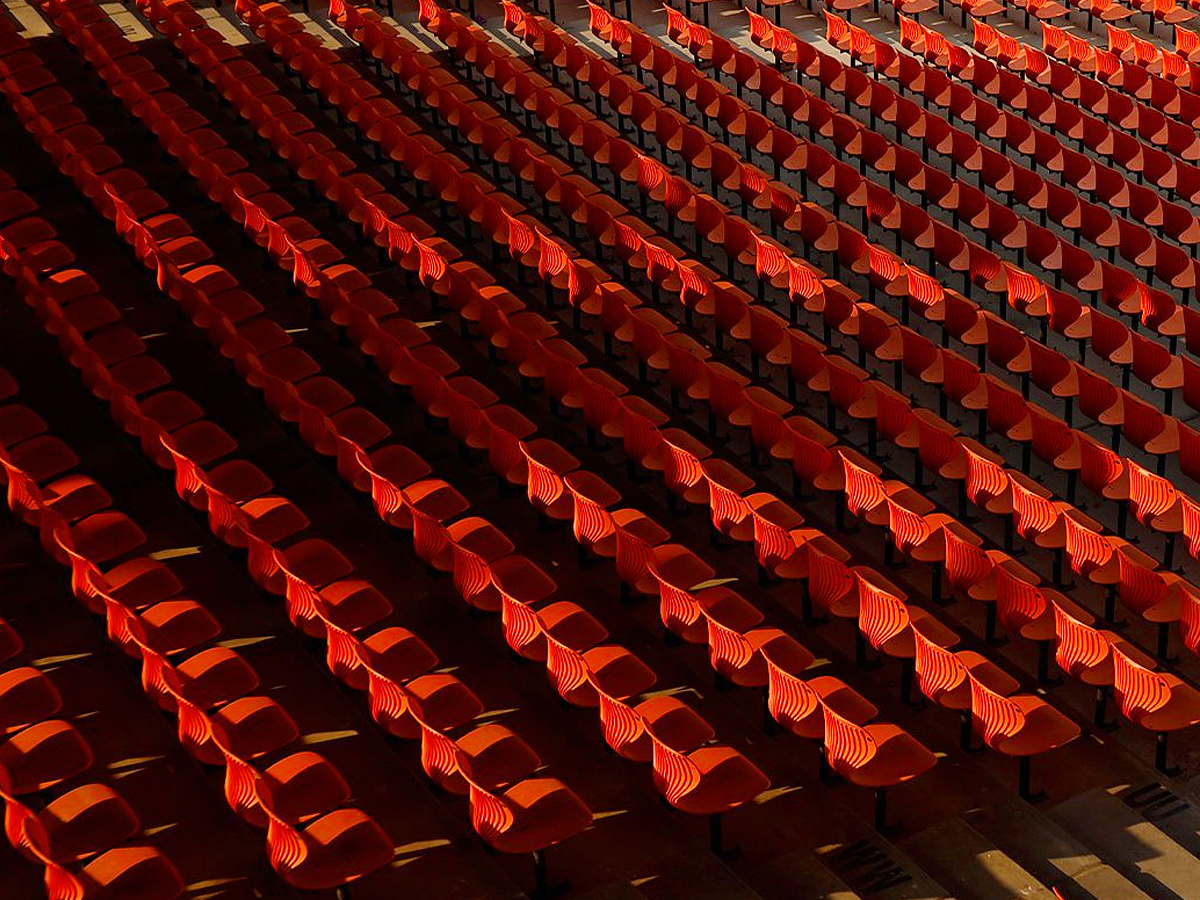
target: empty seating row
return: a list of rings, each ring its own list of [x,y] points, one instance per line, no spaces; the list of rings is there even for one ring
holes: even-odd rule
[[[614,518],[601,505],[587,496],[585,482],[581,479],[571,480],[570,474],[587,475],[583,472],[559,473],[541,464],[531,452],[528,461],[530,471],[528,488],[531,498],[540,504],[546,514],[557,517],[562,506],[558,498],[570,501],[573,494],[576,499],[574,514],[568,508],[566,515],[576,517],[576,534],[593,549],[604,554],[603,543],[613,536],[613,524],[600,532],[583,520],[584,516],[607,518]],[[638,749],[644,740],[634,740],[628,729],[630,718],[628,708],[623,711],[623,693],[613,696],[605,691],[612,691],[603,672],[594,673],[589,679],[593,685],[564,679],[565,672],[556,675],[559,690],[569,702],[592,706],[599,700],[608,738],[618,752],[634,754],[634,759],[645,751]],[[561,669],[563,655],[571,652],[552,628],[546,628],[537,617],[541,614],[524,612],[524,604],[512,603],[509,598],[504,598],[506,636],[514,651],[530,658],[546,658],[549,665]],[[749,675],[749,668],[754,660],[740,658],[742,651],[737,642],[749,648],[751,644],[744,635],[730,631],[726,641],[734,641],[733,652],[714,641],[713,648],[714,665],[731,678],[738,679],[743,677],[741,670],[747,670],[747,676],[762,685],[765,677]],[[664,789],[672,803],[690,811],[719,813],[720,809],[705,809],[704,790],[675,795],[668,781]],[[800,647],[796,647],[790,657],[782,648],[778,659],[791,670],[805,658]],[[780,640],[784,637],[771,629],[755,629],[749,640],[764,640],[769,637]],[[716,616],[717,605],[713,604],[707,618],[710,628],[723,628]],[[721,751],[720,762],[726,770],[737,761],[729,751]],[[727,592],[714,591],[714,599],[727,598],[736,605],[739,599]],[[683,572],[679,564],[665,567],[661,573],[664,579],[669,572]],[[669,559],[675,548],[663,547],[658,559]],[[733,796],[727,792],[723,798],[714,798],[725,809]],[[669,702],[664,699],[644,705],[667,709]],[[548,615],[548,622],[559,615],[561,610],[548,609],[541,612]],[[702,633],[705,622],[694,622],[695,612],[689,612],[686,622],[700,625]],[[544,484],[550,478],[554,493],[549,494],[538,482]],[[642,571],[633,576],[635,581],[643,581],[649,572]],[[656,743],[656,759],[667,751]],[[672,627],[683,628],[685,623],[672,619]],[[698,758],[693,762],[710,764],[716,761]],[[636,529],[629,529],[630,540],[636,535]],[[711,782],[716,773],[711,773],[704,781]],[[645,728],[640,728],[635,734],[645,735]],[[760,659],[753,668],[762,670]],[[617,529],[618,541],[623,530]],[[703,565],[696,559],[692,565]],[[693,601],[692,606],[696,609],[701,608]],[[597,652],[609,652],[598,647]],[[725,656],[717,656],[724,649]]]
[[[588,703],[587,683],[579,683],[577,674],[569,671],[571,665],[579,666],[585,669],[592,663],[608,658],[611,668],[619,670],[622,664],[621,657],[613,657],[612,651],[621,649],[611,646],[597,647],[585,654],[566,644],[559,643],[561,636],[547,633],[545,637],[545,644],[557,648],[557,660],[554,654],[547,654],[548,664],[551,668],[551,673],[557,682],[557,687],[566,699],[585,705],[594,705],[595,690],[591,690],[593,701]],[[663,775],[665,788],[672,800],[683,808],[696,803],[704,792],[704,788],[720,777],[729,778],[731,767],[735,768],[740,764],[744,769],[749,766],[732,750],[713,747],[697,751],[698,755],[691,762],[685,765],[685,771],[688,766],[693,768],[700,763],[715,764],[719,761],[721,770],[724,774],[720,776],[714,772],[699,786],[700,790],[688,789],[681,794],[670,795],[674,785],[678,785],[678,779],[671,778],[668,767]],[[655,753],[656,771],[668,765],[673,755],[677,760],[682,758],[677,752],[663,746]],[[568,631],[572,628],[588,632],[586,616],[576,608],[577,615],[564,618],[565,626]],[[497,608],[488,606],[493,602],[484,597],[472,594],[467,596],[467,600],[484,608]],[[504,595],[506,617],[510,608],[520,608],[513,597]],[[536,658],[537,654],[536,641],[530,640],[530,646],[516,645]],[[599,625],[593,621],[594,628],[590,632],[591,641],[596,642],[603,639],[603,632],[595,634],[599,630]],[[603,681],[604,672],[584,671],[585,678]],[[251,221],[266,221],[263,211],[259,210],[257,214]],[[345,636],[342,636],[342,646],[336,651],[340,656],[345,652]],[[754,781],[755,787],[750,791],[749,796],[757,793],[761,785]],[[631,674],[626,662],[626,676],[632,674],[641,677],[635,668]],[[626,653],[624,658],[633,664],[640,665]],[[666,753],[666,762],[660,762],[659,757]],[[248,208],[249,202],[242,198],[243,207]],[[570,607],[572,604],[558,604],[559,607]],[[499,581],[493,587],[493,597]],[[564,610],[550,610],[551,614]],[[617,697],[623,697],[625,693],[619,692]],[[754,776],[754,770],[750,767],[750,775]],[[270,247],[273,243],[262,241]],[[519,631],[519,625],[514,627],[514,631]],[[729,803],[727,791],[725,802]],[[253,227],[248,221],[247,228]],[[642,672],[647,671],[642,666]],[[463,587],[472,587],[468,584]],[[530,637],[542,637],[538,635]],[[577,633],[576,637],[582,636]]]
[[[1114,172],[1115,180],[1107,178],[1097,179],[1097,174],[1103,174],[1088,157],[1064,147],[1054,136],[1044,132],[1030,132],[1028,122],[1008,114],[1002,114],[994,120],[997,127],[991,127],[988,133],[997,138],[1005,137],[1015,140],[1023,133],[1028,137],[1042,139],[1042,146],[1035,140],[1026,154],[1070,173],[1073,184],[1093,185],[1092,191],[1110,203],[1114,202],[1132,208],[1144,221],[1163,221],[1167,210],[1156,193],[1148,189],[1135,186],[1133,194],[1128,193],[1129,183]],[[916,133],[920,133],[919,121],[926,122],[925,132],[933,127],[935,135],[948,127],[941,117],[932,117],[919,105],[901,96],[885,85],[844,66],[832,57],[806,44],[804,49],[811,54],[823,90],[826,83],[869,111],[873,118],[877,113],[909,130],[909,120],[917,119]],[[1114,294],[1106,290],[1107,303],[1126,313],[1140,313],[1155,330],[1167,337],[1187,332],[1186,322],[1190,314],[1162,290],[1148,290],[1128,273],[1122,273],[1131,292],[1121,290]],[[1000,168],[993,174],[1001,177],[1007,169],[1015,180],[1018,171],[999,153],[989,152],[978,140],[979,119],[975,116],[976,138],[972,139],[959,129],[950,130],[962,152],[950,151],[954,166],[960,163],[979,169],[983,179],[989,161]],[[770,71],[765,65],[729,45],[727,41],[713,38],[711,52],[729,61],[735,79],[744,78],[755,70]],[[867,53],[881,65],[888,59],[908,60],[907,56],[899,55],[888,45],[877,45],[873,38],[861,41],[858,49],[851,48],[853,53]],[[1107,290],[1092,278],[1100,271],[1119,272],[1101,262],[1098,270],[1085,265],[1069,277],[1077,284],[1092,282],[1090,289]],[[1170,285],[1191,263],[1185,262],[1180,266],[1168,264],[1169,255],[1164,257],[1166,284]],[[780,35],[787,34],[791,46],[800,47],[793,35],[765,24],[773,30],[773,35],[761,36],[758,41],[776,45]],[[975,108],[974,94],[964,90],[959,95],[960,103],[955,107],[952,101],[950,108],[965,111]],[[794,86],[790,91],[796,96],[789,100],[785,96],[783,109],[803,109],[803,92]],[[1157,254],[1142,249],[1136,257],[1139,265],[1144,264],[1152,269],[1157,263]],[[1153,246],[1149,230],[1142,228],[1137,233],[1141,235],[1127,248]],[[1194,227],[1195,217],[1181,209],[1177,222],[1184,230]],[[861,29],[842,29],[845,40],[868,37]],[[1056,193],[1059,200],[1066,200],[1068,204],[1078,202],[1065,187]],[[931,84],[918,87],[922,93],[928,85],[934,102],[945,103]],[[707,40],[708,34],[702,29],[694,28],[689,36]],[[1050,195],[1033,201],[1039,206],[1049,206]],[[1089,217],[1089,230],[1092,224],[1103,225],[1106,220],[1102,217],[1096,221]],[[1031,189],[1037,182],[1025,179],[1020,184]],[[1100,239],[1100,231],[1089,232],[1091,240]],[[768,84],[762,92],[768,97],[774,92]],[[1125,219],[1111,219],[1107,222],[1115,227]],[[1101,239],[1107,244],[1118,236],[1114,234]],[[1026,204],[1034,198],[1028,191],[1024,191]],[[1073,323],[1079,316],[1072,314],[1068,322]],[[850,86],[850,78],[863,83]],[[738,75],[739,64],[747,73]],[[779,81],[778,72],[773,74],[769,77]],[[928,137],[923,142],[928,147],[932,141]],[[718,60],[718,69],[727,68]],[[1086,274],[1085,280],[1080,281],[1078,276]],[[703,43],[694,49],[700,53]],[[1013,190],[1019,187],[1014,179]],[[1017,141],[1018,148],[1026,145]],[[1074,248],[1072,254],[1081,252]]]
[[[1018,335],[1017,329],[994,320],[964,319],[961,323],[957,321],[963,317],[956,314],[953,318],[956,335],[977,346],[981,354],[986,347],[990,358],[1002,357],[998,361],[1009,360],[1009,370],[1013,361],[1024,358],[1021,353],[1009,354],[1001,349],[1008,342],[1003,338],[1007,334]],[[1056,376],[1048,381],[1045,377],[1049,370],[1045,368],[1046,359],[1041,358],[1042,350],[1039,346],[1021,337],[1017,337],[1018,343],[1024,342],[1030,351],[1037,350],[1037,358],[1029,358],[1030,367],[1023,375],[1023,379],[1032,376],[1033,381],[1053,395],[1060,395],[1065,383]],[[916,344],[911,344],[909,339],[912,332],[905,329],[903,333],[905,337],[904,364],[912,371],[910,362],[922,355],[916,349]],[[589,66],[589,73],[593,73],[600,65],[597,60],[584,55],[578,62]],[[871,338],[872,351],[877,355],[887,347],[887,342],[881,339]],[[542,30],[526,29],[526,39],[536,44],[539,38],[546,34]],[[1086,390],[1093,376],[1080,366],[1079,370],[1085,373],[1082,386]],[[989,330],[982,327],[987,322],[992,322],[993,326]],[[852,329],[839,324],[841,331],[851,331]],[[569,61],[564,64],[567,71],[571,72],[571,65]],[[1047,446],[1034,437],[1035,445]],[[951,320],[950,311],[946,311],[945,320]],[[1015,433],[1012,428],[1003,428],[1000,430]],[[1023,384],[1023,391],[1027,389],[1027,384]],[[666,75],[667,81],[671,80],[670,75]],[[797,302],[801,298],[792,298]],[[1085,476],[1085,482],[1091,483]],[[594,84],[594,75],[590,75],[592,79]],[[828,299],[825,308],[828,310]],[[947,294],[949,298],[955,295]],[[860,324],[860,330],[865,326]],[[1050,458],[1057,455],[1057,451]],[[1073,369],[1075,364],[1070,364]]]
[[[690,605],[693,610],[693,612],[688,613],[688,617],[687,621],[691,621],[695,618],[696,614],[694,610],[698,604],[695,603],[695,601],[691,601]],[[712,623],[710,621],[709,625],[710,629],[712,627]],[[716,664],[716,658],[714,655],[714,664]],[[668,608],[664,606],[664,610]],[[714,647],[715,650],[719,648]],[[680,627],[676,625],[675,627]],[[577,507],[578,510],[578,504]]]
[[[1004,121],[1009,136],[1030,135],[1030,123],[1020,126],[999,105],[1036,114],[1039,122],[1064,133],[1077,134],[1084,147],[1098,158],[1107,158],[1136,177],[1141,176],[1151,184],[1186,201],[1193,201],[1194,156],[1200,151],[1193,129],[1097,82],[1087,109],[1105,115],[1103,119],[1065,100],[1057,99],[1052,92],[957,44],[952,50],[945,38],[912,20],[901,19],[901,44],[946,72],[948,78],[928,82],[928,87],[952,110],[966,108],[953,97],[964,90],[986,108],[995,105],[984,97],[997,99],[997,121]],[[1093,170],[1114,185],[1125,184],[1131,202],[1141,202],[1149,188],[1135,183],[1112,168],[1064,146],[1062,160],[1034,158],[1038,165],[1081,166],[1076,157],[1082,157],[1085,172]],[[907,62],[905,54],[894,55],[885,61],[893,71],[887,73],[903,85],[923,93],[925,85],[916,82],[932,69],[918,60]],[[1191,214],[1174,208],[1168,221],[1189,222]],[[1178,205],[1160,198],[1150,209],[1170,210]],[[1126,122],[1139,136],[1122,132],[1109,121]],[[1082,86],[1084,76],[1074,73]]]
[[[1200,96],[1177,82],[1188,74],[1187,63],[1180,57],[1123,29],[1107,25],[1108,49],[1099,48],[1055,26],[1043,24],[1041,53],[1017,40],[1012,42],[1025,51],[1025,72],[1066,99],[1092,99],[1100,96],[1112,107],[1114,95],[1103,86],[1134,96],[1155,111],[1193,128],[1200,122]],[[1146,105],[1141,105],[1113,119],[1119,126],[1136,134],[1145,134],[1140,124]],[[990,40],[986,26],[978,22],[974,46],[979,50],[980,36]],[[1152,62],[1162,74],[1151,72],[1148,67]],[[1065,68],[1074,74],[1074,82],[1064,69],[1064,63],[1069,63]],[[1079,73],[1094,73],[1094,78]]]
[[[1115,330],[1112,336],[1122,334],[1133,339],[1129,330],[1115,319],[1107,318],[1093,309],[1086,312],[1098,315],[1095,327],[1091,327],[1093,315],[1083,316],[1082,309],[1074,299],[1051,289],[1016,268],[1000,262],[998,258],[978,246],[966,245],[973,253],[990,257],[989,261],[968,265],[963,262],[964,255],[960,252],[964,244],[964,238],[954,230],[933,221],[924,212],[920,212],[923,223],[942,229],[936,233],[943,236],[945,240],[939,239],[935,244],[940,259],[956,267],[965,267],[969,274],[973,273],[976,281],[1007,292],[1010,304],[1049,317],[1057,329],[1071,334],[1074,327],[1083,338],[1091,334],[1095,346],[1101,348],[1103,355],[1112,358],[1108,350],[1112,349],[1106,337],[1107,330],[1099,326],[1112,326]],[[865,267],[871,262],[871,268],[880,267],[880,276],[887,278],[891,293],[900,291],[903,296],[904,282],[906,275],[909,283],[909,294],[914,296],[911,305],[919,310],[930,301],[926,296],[929,292],[921,278],[931,283],[937,291],[941,287],[914,267],[882,251],[877,251],[861,261],[856,260],[851,264],[858,268]],[[1141,345],[1144,352],[1136,354],[1145,364],[1152,357],[1163,353],[1162,364],[1172,358],[1150,340]],[[1163,430],[1150,424],[1149,431],[1134,439],[1135,445],[1146,446],[1145,438],[1151,434],[1159,435]],[[1064,299],[1074,311],[1064,319],[1061,314]],[[1002,287],[998,287],[996,272],[1001,266],[1002,280],[1008,283]],[[1161,371],[1158,364],[1153,364],[1142,372],[1148,376],[1150,371]],[[853,184],[847,183],[843,189],[852,197]],[[839,234],[852,235],[845,226],[840,226]],[[838,240],[839,255],[845,247],[845,241]],[[857,236],[859,244],[864,250],[867,246],[861,236]],[[977,335],[981,345],[987,342],[982,332]],[[1152,411],[1149,418],[1156,419],[1162,414]],[[862,183],[861,176],[854,172],[853,178]],[[1034,290],[1033,296],[1025,296],[1031,286]],[[920,294],[912,284],[916,278]],[[1132,402],[1135,407],[1142,402],[1136,399]],[[951,242],[960,250],[951,250]],[[933,314],[926,308],[927,318]],[[1141,416],[1135,415],[1130,424]],[[1174,433],[1173,425],[1167,428]],[[731,239],[726,234],[726,244]],[[909,240],[921,240],[910,236]],[[1120,273],[1128,279],[1128,273]],[[916,214],[915,206],[910,209]],[[841,192],[835,185],[835,191]],[[1131,350],[1133,346],[1126,344]]]
[[[968,488],[968,491],[970,491],[970,488]],[[982,464],[981,462],[980,464]]]
[[[864,622],[868,621],[867,620],[867,617],[864,617]],[[867,627],[871,627],[868,625],[864,626]],[[451,118],[453,118],[452,116]]]
[[[81,898],[97,898],[136,888],[146,900],[172,900],[184,891],[184,881],[167,856],[153,847],[133,843],[143,832],[136,810],[108,782],[74,784],[78,777],[88,774],[97,762],[92,747],[75,727],[57,715],[63,712],[63,700],[52,678],[33,665],[20,665],[25,643],[8,621],[0,622],[0,728],[0,800],[3,804],[6,836],[13,849],[43,869],[47,890]],[[84,519],[105,514],[103,488],[82,474],[67,471],[74,465],[70,449],[45,431],[45,424],[34,411],[13,398],[19,387],[7,372],[0,371],[0,418],[5,422],[0,440],[0,458],[11,510],[28,522],[33,512],[22,506],[22,486],[9,473],[23,473],[16,461],[53,454],[60,465],[46,466],[49,492],[57,492],[57,508],[78,510]],[[99,535],[95,518],[84,527]]]
[[[712,623],[709,623],[709,627],[711,633],[712,631]],[[864,617],[864,626],[867,621],[869,620]],[[884,596],[888,596],[886,595],[888,594],[880,592]],[[695,605],[695,603],[691,605]]]
[[[248,822],[267,829],[268,852],[281,875],[291,883],[310,888],[338,887],[386,863],[392,856],[390,841],[370,818],[357,810],[341,809],[351,792],[338,770],[312,751],[293,751],[260,772],[249,760],[284,750],[300,736],[294,720],[274,699],[254,693],[261,680],[238,652],[215,644],[222,626],[203,605],[178,595],[184,586],[164,562],[133,554],[146,540],[145,534],[124,514],[80,504],[106,495],[93,483],[38,466],[22,469],[18,444],[15,461],[4,461],[12,506],[26,522],[39,528],[46,551],[71,569],[75,595],[91,612],[104,616],[110,638],[140,664],[144,689],[164,710],[176,714],[180,742],[201,762],[226,768],[226,798],[231,808]],[[153,434],[179,460],[189,451],[212,464],[212,479],[250,508],[272,508],[274,525],[304,526],[303,513],[272,493],[270,480],[252,464],[228,456],[237,446],[233,438],[208,420],[191,400],[170,386],[169,376],[133,332],[121,325],[119,311],[101,295],[87,274],[69,266],[75,257],[50,231],[42,245],[54,244],[60,250],[59,264],[47,268],[45,256],[31,258],[6,240],[0,241],[0,258],[44,326],[82,373],[90,389],[113,408],[114,418],[145,441]],[[108,309],[107,322],[93,318],[85,334],[77,328],[88,310]],[[148,414],[176,410],[171,433]],[[154,381],[130,379],[135,371],[158,374]],[[28,228],[41,220],[27,215],[14,223]],[[156,215],[158,225],[167,227],[170,214]],[[285,849],[290,844],[302,848],[297,855]]]
[[[183,499],[208,511],[213,533],[235,546],[249,544],[252,553],[248,565],[261,587],[284,595],[295,624],[307,630],[335,635],[355,642],[348,629],[364,628],[388,613],[387,601],[365,581],[350,578],[349,563],[327,542],[308,538],[276,550],[272,545],[288,535],[271,533],[270,520],[262,530],[239,503],[253,506],[255,496],[224,495],[221,467],[205,472],[200,463],[167,440],[162,443],[171,452],[150,456],[159,464],[176,470],[176,485]],[[449,721],[430,720],[429,729],[438,738],[437,724],[450,728],[470,719],[483,708],[472,692],[450,675],[426,675],[438,660],[409,630],[393,626],[377,632],[342,664],[335,652],[329,658],[336,673],[365,689],[366,673],[374,665],[373,710],[384,725],[405,736],[417,736],[423,707],[449,715]],[[192,311],[209,324],[224,315],[219,301],[252,300],[227,279],[214,278],[211,265],[182,270],[168,261],[165,248],[128,208],[110,213],[127,227],[125,237],[146,261],[170,268],[173,278],[163,279],[171,291],[198,290],[186,277],[199,271],[219,299],[192,297],[197,304],[207,301],[207,309]],[[335,845],[320,863],[283,855],[272,860],[300,884],[345,875],[355,876],[385,863],[393,854],[389,843],[372,841],[357,823],[340,821],[357,842],[353,853],[342,853]],[[500,766],[500,785],[516,791],[512,801],[491,793],[497,785],[480,781],[470,784],[475,807],[485,819],[528,796],[526,785],[543,788],[533,799],[553,802],[573,796],[553,779],[525,780]],[[486,777],[487,747],[497,746],[534,767],[537,758],[503,727],[494,724],[463,735],[464,745],[484,757]],[[431,775],[465,792],[472,773],[466,750],[441,757],[432,753],[425,758]],[[485,836],[503,849],[513,826],[524,827],[529,819],[543,818],[542,827],[554,823],[535,809],[484,829]],[[218,329],[223,345],[253,379],[255,369],[248,364],[250,352],[236,343],[245,340],[235,328],[231,332]],[[576,799],[576,812],[567,823],[572,834],[591,818]],[[246,462],[232,459],[228,465],[244,475]],[[318,829],[313,838],[337,837]],[[422,486],[440,493],[440,485],[428,483]],[[107,197],[114,205],[121,202],[114,192]],[[520,840],[513,852],[528,852]],[[559,809],[565,815],[571,811],[569,803]],[[402,454],[392,454],[393,461],[403,462]],[[552,841],[543,829],[539,838]],[[267,379],[260,363],[258,374]]]

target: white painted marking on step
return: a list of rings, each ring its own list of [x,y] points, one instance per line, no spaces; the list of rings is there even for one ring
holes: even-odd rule
[[[198,10],[209,26],[219,33],[231,46],[242,46],[250,43],[245,34],[233,25],[217,8],[206,7]]]
[[[144,41],[153,37],[150,31],[144,27],[137,17],[120,3],[104,3],[99,6],[128,39],[135,41]]]

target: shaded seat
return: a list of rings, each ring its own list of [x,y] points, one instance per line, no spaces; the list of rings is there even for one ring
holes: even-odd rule
[[[62,705],[62,699],[52,681],[38,669],[23,665],[0,673],[0,734],[11,733],[32,724],[49,718],[59,711]]]
[[[288,885],[305,890],[329,890],[342,887],[388,864],[395,855],[394,845],[373,818],[358,809],[336,809],[307,824],[302,830],[285,821],[276,813],[270,785],[261,778],[256,785],[260,805],[268,816],[267,847],[272,867]]]
[[[28,726],[0,745],[0,769],[11,793],[17,795],[40,791],[73,777],[89,768],[93,760],[92,752],[78,731],[70,724],[61,720],[49,720]]]

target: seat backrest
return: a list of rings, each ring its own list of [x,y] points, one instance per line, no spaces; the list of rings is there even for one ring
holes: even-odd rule
[[[929,640],[917,629],[913,629],[915,652],[914,666],[918,685],[923,694],[936,701],[940,695],[954,691],[962,685],[968,677],[967,669],[954,653]]]
[[[1104,566],[1109,560],[1113,551],[1110,543],[1106,537],[1078,520],[1071,512],[1067,510],[1063,517],[1065,528],[1065,548],[1072,570],[1085,577],[1093,571]]]
[[[7,499],[10,510],[19,514],[22,510],[31,513],[41,511],[44,507],[43,496],[35,481],[22,469],[12,463],[5,453],[0,450],[0,465],[3,469],[7,480]]]
[[[968,673],[971,686],[973,718],[984,742],[990,746],[1002,739],[1016,735],[1025,725],[1025,715],[1014,701],[990,689]]]
[[[805,547],[808,557],[809,576],[806,585],[810,597],[815,605],[824,609],[856,587],[856,575],[848,566],[835,556],[823,552],[810,542]]]
[[[473,597],[485,590],[494,583],[492,570],[486,559],[465,546],[451,541],[450,546],[452,552],[453,580],[456,590],[465,597]]]
[[[260,807],[267,817],[267,850],[272,867],[282,875],[295,870],[305,863],[310,853],[310,847],[302,832],[280,817],[275,811],[275,804],[268,781],[262,777],[254,780],[255,797]]]
[[[400,489],[390,481],[376,472],[372,467],[370,458],[362,448],[355,446],[355,452],[357,464],[362,471],[366,473],[370,481],[370,491],[374,505],[380,517],[385,519],[403,506],[404,502]]]
[[[898,550],[905,553],[909,548],[918,547],[925,543],[936,531],[930,527],[925,515],[912,511],[890,496],[887,499],[889,518],[889,529],[894,543]]]
[[[646,729],[651,739],[654,780],[657,787],[667,801],[673,803],[697,785],[701,779],[700,771],[687,755],[675,750],[657,738],[652,729]]]
[[[840,715],[827,704],[821,703],[825,727],[825,749],[830,764],[836,768],[840,762],[851,769],[859,769],[867,765],[876,754],[878,747],[868,731]]]
[[[524,441],[519,441],[519,448],[525,459],[528,473],[527,492],[529,499],[544,506],[549,506],[559,498],[565,489],[562,474],[540,462]]]
[[[1165,479],[1154,474],[1132,461],[1127,461],[1127,469],[1129,476],[1129,493],[1134,513],[1139,522],[1147,525],[1154,518],[1168,512],[1178,501],[1178,495],[1173,485]]]
[[[742,494],[725,486],[720,477],[720,472],[711,475],[706,468],[705,473],[709,486],[711,517],[714,527],[719,529],[723,526],[733,526],[741,523],[750,512],[749,508]]]
[[[844,466],[846,502],[847,509],[856,516],[862,516],[886,501],[886,495],[882,480],[874,473],[858,465],[844,454],[842,460]]]
[[[1086,437],[1079,442],[1081,460],[1080,479],[1090,488],[1099,492],[1118,482],[1125,473],[1127,467],[1125,458],[1113,452],[1108,448]]]
[[[511,805],[500,795],[488,790],[473,778],[466,757],[459,750],[458,761],[458,769],[468,783],[472,825],[480,836],[486,841],[503,834],[513,827],[516,822],[516,815]]]
[[[996,602],[999,617],[1007,629],[1018,629],[1031,622],[1039,619],[1046,611],[1046,600],[1039,587],[1016,576],[1003,565],[994,567],[996,578]]]
[[[664,453],[664,474],[669,487],[677,491],[686,490],[700,483],[705,477],[702,465],[699,459],[689,451],[676,445],[669,440],[663,439]]]
[[[858,624],[860,631],[877,650],[888,641],[900,636],[911,627],[909,612],[903,599],[858,573],[855,574],[859,599],[859,615]]]
[[[767,674],[767,699],[768,711],[775,720],[781,722],[799,722],[815,711],[821,702],[815,691],[800,677],[783,669],[768,656],[764,656]]]
[[[1112,646],[1114,680],[1114,694],[1125,716],[1136,722],[1146,715],[1160,709],[1170,701],[1172,693],[1170,685],[1162,675],[1139,664],[1124,653],[1119,646]]]
[[[945,547],[944,572],[951,586],[956,590],[965,591],[987,578],[992,573],[994,565],[991,559],[983,549],[961,537],[951,529],[943,529]]]
[[[624,582],[631,584],[653,570],[653,547],[637,533],[616,524],[616,561],[618,573]]]
[[[555,639],[550,633],[544,632],[546,639],[546,663],[548,678],[562,697],[590,681],[590,674],[587,664],[579,652]]]
[[[1056,524],[1060,516],[1059,508],[1051,501],[1023,482],[1022,478],[1014,476],[1010,480],[1016,532],[1027,538],[1034,538],[1039,535],[1048,533]]]
[[[1010,479],[1003,467],[974,451],[970,446],[966,446],[966,476],[965,483],[967,495],[976,504],[986,503],[990,499],[1002,496],[1009,489]]]
[[[1100,666],[1110,657],[1112,646],[1099,631],[1080,621],[1057,604],[1052,602],[1057,637],[1056,658],[1059,666],[1070,675],[1077,676],[1084,671]]]
[[[1117,550],[1119,568],[1118,592],[1122,605],[1140,613],[1161,601],[1167,590],[1167,584],[1162,574],[1158,571],[1136,562],[1124,550]]]
[[[646,730],[645,722],[637,711],[621,699],[609,695],[602,690],[597,689],[599,704],[599,717],[606,742],[615,750],[628,745],[639,739]]]

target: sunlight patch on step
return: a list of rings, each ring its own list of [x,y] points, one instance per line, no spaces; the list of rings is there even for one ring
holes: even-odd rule
[[[273,635],[260,636],[230,639],[217,642],[217,645],[227,649],[238,649],[244,647],[251,646],[270,641],[274,639]]]
[[[202,546],[195,546],[171,548],[153,552],[149,556],[152,560],[160,561],[190,556],[199,555],[202,551]]]
[[[25,37],[30,38],[45,36],[52,34],[52,29],[39,12],[23,0],[5,0],[5,6],[9,12],[16,20],[20,26]]]
[[[228,886],[228,884],[240,884],[246,882],[245,878],[206,878],[206,881],[194,881],[187,886],[187,893],[190,894],[195,890],[204,890],[210,888],[222,888]]]
[[[33,667],[39,668],[51,666],[67,662],[86,658],[92,655],[91,653],[77,653],[43,657],[31,660],[30,663]]]
[[[624,809],[616,809],[597,812],[593,814],[593,820],[598,821],[628,814],[630,810]]]
[[[448,839],[442,838],[438,838],[412,842],[396,846],[394,850],[397,856],[414,856],[429,850],[451,846],[452,842]]]
[[[318,732],[302,735],[300,739],[303,744],[308,745],[313,745],[341,740],[358,736],[359,732],[353,729],[347,730]]]

